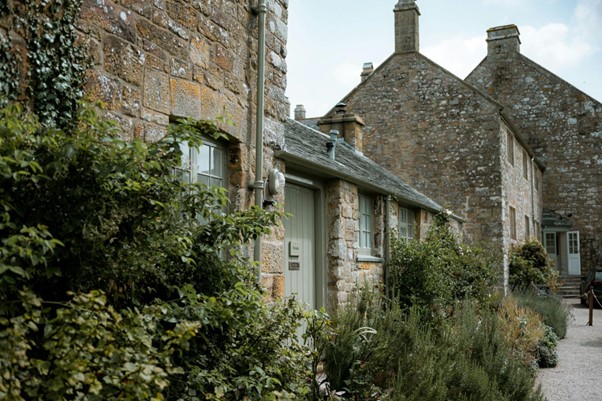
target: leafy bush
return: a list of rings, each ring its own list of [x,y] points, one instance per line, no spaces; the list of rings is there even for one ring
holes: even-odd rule
[[[557,275],[549,264],[545,248],[536,240],[531,240],[518,247],[513,247],[510,253],[509,278],[509,283],[512,289],[527,289],[531,284],[538,285],[545,285],[555,290],[556,286]]]
[[[221,213],[228,201],[223,190],[179,182],[172,173],[180,164],[179,140],[199,146],[203,135],[219,135],[214,124],[184,121],[170,128],[170,137],[151,145],[138,140],[124,142],[115,123],[100,119],[91,107],[83,107],[72,128],[64,130],[42,126],[33,115],[13,106],[0,111],[0,350],[0,369],[8,373],[0,375],[0,393],[12,394],[8,399],[72,399],[77,397],[89,399],[166,399],[170,400],[299,398],[308,392],[306,350],[296,344],[296,329],[302,313],[293,303],[267,305],[255,279],[254,268],[241,252],[248,240],[269,231],[269,227],[280,219],[280,214],[255,208],[241,212]],[[36,301],[22,302],[23,293]],[[83,348],[82,361],[75,357]]]
[[[499,266],[498,255],[483,248],[458,243],[448,224],[447,214],[440,214],[436,218],[427,235],[423,241],[414,240],[408,241],[402,238],[394,238],[392,242],[391,260],[389,266],[391,291],[403,307],[416,306],[425,309],[432,316],[445,316],[450,313],[455,302],[460,300],[471,299],[488,302],[495,291],[495,286],[498,282]]]
[[[538,361],[538,366],[542,368],[547,368],[554,367],[558,364],[557,346],[558,338],[553,329],[549,326],[545,326],[545,332],[539,342],[537,347]]]
[[[539,295],[529,290],[524,292],[514,292],[513,296],[521,306],[532,309],[540,315],[545,325],[550,326],[558,338],[563,339],[566,335],[567,330],[571,317],[571,311],[569,307],[563,303],[561,298],[551,295]]]

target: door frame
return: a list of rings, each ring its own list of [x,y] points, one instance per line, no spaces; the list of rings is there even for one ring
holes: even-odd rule
[[[314,254],[315,273],[314,277],[315,299],[315,309],[326,307],[328,302],[327,259],[327,229],[325,203],[326,205],[324,185],[319,179],[293,171],[285,173],[286,184],[290,184],[314,190],[314,232],[315,239]],[[285,252],[288,252],[288,245],[285,243]],[[288,267],[284,266],[285,270]]]
[[[579,231],[569,231],[566,233],[567,237],[566,241],[567,245],[567,270],[569,275],[574,276],[581,276],[581,266],[580,253],[581,255],[580,248],[581,250],[580,243],[580,235]],[[577,252],[571,252],[572,247],[571,242],[571,236],[576,235],[577,243],[576,242],[577,248]],[[574,273],[571,273],[571,264],[572,266],[571,259],[572,259],[571,255],[576,255],[576,268]]]

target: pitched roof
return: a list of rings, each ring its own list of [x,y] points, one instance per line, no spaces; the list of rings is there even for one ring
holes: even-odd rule
[[[327,135],[291,119],[287,119],[285,123],[285,148],[277,153],[277,156],[306,170],[312,170],[319,173],[323,176],[340,178],[356,184],[361,188],[381,194],[390,194],[402,203],[418,207],[434,212],[443,211],[443,207],[416,190],[372,160],[361,154],[343,141],[336,144],[336,157],[333,161],[328,154],[326,144],[330,140]],[[457,216],[453,216],[457,219],[462,220]]]

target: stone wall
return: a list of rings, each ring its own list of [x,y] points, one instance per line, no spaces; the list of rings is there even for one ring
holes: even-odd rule
[[[500,142],[499,138],[500,120],[499,106],[465,83],[418,53],[394,54],[343,100],[348,106],[348,110],[361,116],[366,124],[364,131],[364,153],[375,160],[429,197],[467,219],[464,227],[470,240],[489,239],[499,242],[503,236],[501,213],[502,204],[501,191]]]
[[[170,119],[184,117],[215,120],[220,115],[231,122],[218,124],[227,135],[229,187],[232,209],[243,209],[253,203],[254,196],[248,185],[255,180],[255,113],[258,59],[258,18],[255,0],[223,0],[201,1],[167,0],[84,0],[77,26],[82,43],[88,47],[93,64],[87,74],[86,91],[91,100],[103,100],[108,116],[118,120],[127,138],[140,138],[154,142],[165,136]],[[273,150],[282,146],[284,135],[282,122],[288,116],[289,105],[285,95],[288,0],[267,0],[266,55],[266,104],[264,180],[270,167],[275,166]],[[281,294],[279,282],[283,266],[283,230],[279,227],[266,239],[263,268],[274,288],[273,294]],[[11,40],[22,57],[21,70],[22,82],[26,84],[27,54],[17,19],[10,16],[0,20],[0,33]],[[13,5],[20,0],[9,0]]]
[[[348,302],[350,294],[359,286],[365,283],[372,286],[381,286],[383,282],[383,267],[382,260],[375,260],[371,261],[359,259],[357,237],[359,212],[358,189],[356,185],[342,180],[335,180],[327,183],[326,187],[327,239],[327,264],[328,308],[333,309]],[[384,229],[384,201],[382,196],[377,196],[375,200],[374,225],[375,257],[382,258]]]
[[[545,207],[574,222],[572,229],[580,231],[582,272],[586,275],[590,268],[602,267],[602,164],[602,104],[519,53],[518,30],[514,25],[490,30],[495,33],[503,28],[513,34],[502,40],[490,40],[488,57],[468,76],[467,81],[481,88],[494,98],[507,106],[506,110],[512,119],[528,137],[528,143],[546,166],[543,182],[543,200]]]

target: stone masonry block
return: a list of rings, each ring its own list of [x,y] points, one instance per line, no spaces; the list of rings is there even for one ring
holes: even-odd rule
[[[159,71],[147,69],[145,73],[143,93],[144,91],[144,106],[157,111],[167,114],[170,112],[170,85],[169,76],[165,73]]]
[[[107,35],[104,39],[104,66],[106,71],[115,75],[123,79],[128,82],[138,85],[142,84],[143,76],[143,66],[145,62],[145,56],[143,52],[129,43],[124,41],[113,35]]]
[[[178,78],[171,78],[170,82],[171,90],[171,111],[173,115],[183,117],[201,118],[201,87],[198,83]]]

